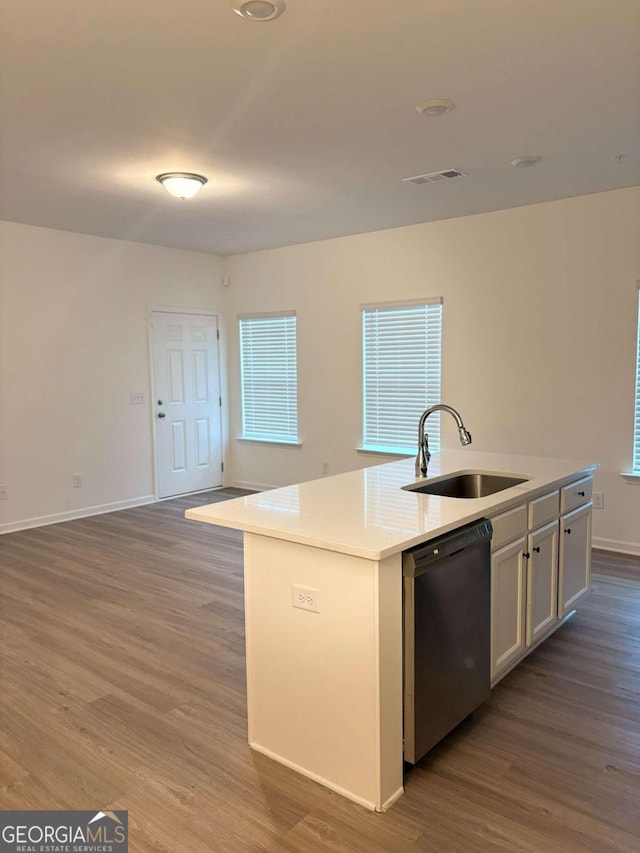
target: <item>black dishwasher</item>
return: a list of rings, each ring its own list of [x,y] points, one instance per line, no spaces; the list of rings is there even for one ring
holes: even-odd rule
[[[490,695],[490,628],[491,594],[490,543],[492,528],[490,520],[481,519],[403,553],[404,609],[404,760],[414,764]]]

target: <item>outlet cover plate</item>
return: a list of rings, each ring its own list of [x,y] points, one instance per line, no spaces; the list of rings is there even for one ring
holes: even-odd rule
[[[317,613],[320,613],[319,591],[320,590],[293,584],[292,587],[292,601],[293,607]]]

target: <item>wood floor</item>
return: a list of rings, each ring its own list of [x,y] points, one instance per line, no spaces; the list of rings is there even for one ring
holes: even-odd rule
[[[385,815],[375,815],[254,752],[246,746],[241,534],[183,520],[188,507],[240,494],[230,489],[0,537],[0,808],[128,809],[131,853],[259,853],[392,853],[500,851],[640,851],[640,562],[596,553],[594,590],[581,612],[497,686],[488,702],[407,774],[405,796]]]

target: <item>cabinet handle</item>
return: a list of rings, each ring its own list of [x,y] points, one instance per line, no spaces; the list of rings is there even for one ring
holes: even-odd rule
[[[539,546],[534,546],[532,550],[536,553],[540,553],[540,549],[541,550]]]
[[[585,491],[579,491],[578,494],[579,496],[584,497],[585,497]]]
[[[568,528],[563,531],[567,534],[571,534],[571,528]]]
[[[529,559],[530,557],[530,553],[528,552],[523,552],[523,556],[525,559]]]

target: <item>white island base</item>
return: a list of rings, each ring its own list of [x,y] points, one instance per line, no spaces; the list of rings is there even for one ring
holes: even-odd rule
[[[370,809],[383,811],[403,793],[402,640],[402,584],[401,553],[378,562],[245,532],[245,591],[248,705],[248,734],[250,746]],[[293,584],[319,590],[319,613],[292,607]]]
[[[515,475],[526,480],[491,496],[469,500],[421,494],[400,488],[414,481],[412,458],[189,510],[186,517],[243,531],[248,702],[248,739],[251,747],[370,809],[384,812],[403,792],[403,694],[402,551],[484,517],[493,519],[491,656],[494,684],[562,623],[589,588],[591,470],[596,466],[575,461],[477,452],[468,449],[434,454],[429,465],[429,480],[452,473],[478,471]],[[294,586],[310,589],[315,612],[294,606]]]

